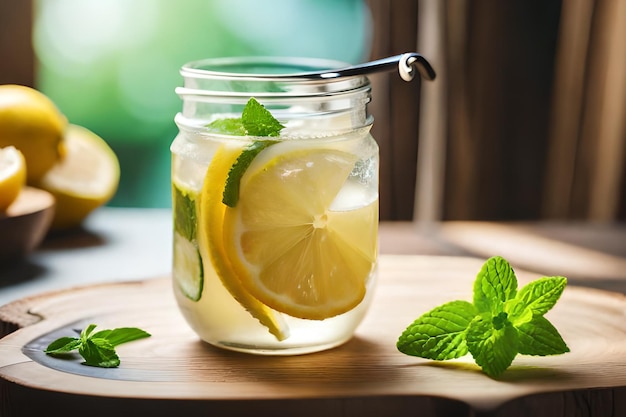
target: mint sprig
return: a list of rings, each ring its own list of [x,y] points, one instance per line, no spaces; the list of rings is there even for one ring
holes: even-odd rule
[[[215,133],[232,135],[237,136],[245,136],[274,137],[279,135],[281,130],[285,127],[278,120],[274,118],[270,111],[268,110],[253,97],[251,97],[246,104],[243,110],[241,118],[225,118],[215,120],[207,125],[208,130]]]
[[[218,119],[206,126],[212,132],[240,136],[273,137],[278,136],[284,127],[268,110],[253,97],[251,97],[244,108],[240,118],[232,118]],[[242,151],[228,173],[227,181],[224,189],[222,202],[229,207],[235,207],[239,198],[239,190],[241,179],[243,175],[250,165],[255,157],[264,149],[271,145],[277,143],[277,141],[267,140],[259,140],[252,143]]]
[[[128,327],[109,330],[102,330],[93,334],[96,324],[91,324],[80,332],[79,338],[69,337],[61,337],[50,343],[44,352],[52,356],[61,357],[73,351],[77,350],[84,360],[83,365],[107,368],[112,368],[120,366],[120,360],[115,350],[117,345],[152,336],[143,330],[136,328]]]
[[[248,135],[255,136],[269,137],[278,136],[280,132],[284,127],[267,109],[254,98],[252,96],[249,100],[243,110],[241,120],[242,118],[242,123]]]
[[[454,301],[446,303],[424,314],[407,327],[397,341],[397,349],[404,354],[440,361],[457,358],[469,353],[486,374],[494,378],[500,376],[511,364],[517,354],[542,356],[563,354],[570,351],[557,330],[544,316],[558,301],[567,283],[567,279],[559,276],[541,278],[528,284],[518,291],[518,282],[512,267],[503,257],[492,257],[486,261],[477,276],[473,288],[473,304],[466,301]]]

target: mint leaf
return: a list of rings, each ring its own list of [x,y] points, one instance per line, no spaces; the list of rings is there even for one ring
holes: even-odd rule
[[[223,134],[238,136],[250,136],[269,137],[278,136],[280,132],[284,127],[263,105],[258,102],[255,98],[251,97],[246,104],[243,110],[241,118],[227,118],[214,120],[206,126],[209,132]]]
[[[241,119],[243,125],[246,130],[248,135],[255,136],[278,136],[280,131],[285,127],[282,124],[276,120],[270,112],[254,98],[250,98],[243,111]]]
[[[243,136],[247,135],[247,131],[242,122],[242,118],[225,118],[215,120],[206,126],[210,132],[214,133],[230,135],[237,136]]]
[[[136,328],[128,327],[123,328],[118,328],[111,330],[104,330],[94,334],[92,337],[93,339],[100,338],[104,339],[110,343],[114,347],[124,343],[126,343],[143,338],[150,337],[151,335],[143,330]]]
[[[504,310],[504,302],[515,297],[517,290],[517,279],[513,270],[509,263],[502,257],[496,256],[487,260],[478,274],[474,284],[474,294],[473,301],[475,306],[480,313],[485,313],[498,314]]]
[[[229,207],[235,207],[238,201],[241,179],[255,157],[263,150],[269,146],[276,143],[276,141],[265,140],[261,141],[256,141],[249,145],[239,156],[229,171],[223,194],[222,202]]]
[[[197,224],[196,203],[195,199],[187,192],[174,185],[173,188],[173,209],[177,215],[174,216],[174,230],[186,239],[190,241],[194,241],[196,237]]]
[[[540,316],[518,327],[519,339],[519,353],[529,355],[545,356],[550,355],[557,355],[569,352],[569,349],[556,328],[544,317]]]
[[[70,352],[77,349],[81,343],[81,339],[70,337],[61,337],[48,345],[48,347],[43,351],[48,354],[56,355]]]
[[[91,324],[81,331],[80,336],[80,337],[82,341],[86,341],[90,336],[93,331],[97,326],[95,324]]]
[[[116,353],[113,345],[104,339],[96,338],[90,338],[78,348],[80,354],[85,360],[84,364],[90,366],[110,368],[119,366],[120,362],[119,358]]]
[[[397,342],[397,349],[406,354],[436,360],[443,360],[457,358],[466,354],[468,350],[465,341],[465,334],[469,324],[478,312],[471,303],[464,301],[453,301],[440,306],[423,315],[412,323],[402,334]]]
[[[534,317],[542,316],[554,306],[560,297],[567,283],[567,279],[563,277],[543,277],[528,284],[521,289],[509,307],[510,313],[517,325],[521,325]]]
[[[519,336],[517,330],[507,321],[501,322],[502,326],[496,329],[494,320],[488,320],[481,316],[477,316],[470,324],[467,333],[467,346],[474,359],[486,374],[492,377],[497,377],[509,367],[518,352]]]
[[[83,364],[91,366],[110,368],[119,366],[120,360],[115,350],[115,346],[128,342],[151,336],[150,334],[140,329],[127,327],[110,330],[102,330],[93,334],[96,324],[91,324],[81,331],[80,338],[62,337],[50,343],[44,351],[45,353],[53,356],[57,356],[77,350],[84,360]]]

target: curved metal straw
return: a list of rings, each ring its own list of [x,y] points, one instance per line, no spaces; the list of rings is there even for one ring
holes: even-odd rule
[[[436,73],[428,61],[420,54],[412,52],[389,57],[365,63],[334,70],[329,70],[314,72],[299,73],[294,76],[297,78],[309,78],[313,79],[318,78],[325,79],[329,79],[348,76],[365,75],[372,73],[392,70],[397,68],[403,80],[410,81],[414,78],[417,70],[423,79],[430,81],[435,79]]]

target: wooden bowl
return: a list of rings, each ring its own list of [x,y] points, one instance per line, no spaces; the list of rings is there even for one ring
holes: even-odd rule
[[[31,187],[25,187],[17,198],[5,212],[0,212],[0,263],[7,263],[19,260],[28,254],[38,246],[45,237],[53,218],[55,203],[54,197],[46,191]]]

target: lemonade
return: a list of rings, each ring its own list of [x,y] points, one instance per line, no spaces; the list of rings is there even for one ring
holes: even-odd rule
[[[183,111],[175,118],[180,132],[172,144],[173,250],[173,289],[181,312],[193,330],[206,342],[223,348],[261,354],[300,354],[327,349],[343,343],[351,337],[367,311],[376,281],[378,214],[378,147],[369,132],[372,121],[364,108],[369,98],[369,83],[364,76],[333,82],[296,81],[285,75],[277,75],[275,66],[259,63],[240,76],[198,69],[209,65],[197,63],[183,69],[186,86],[178,91],[183,99]],[[291,63],[287,70],[297,71]]]

